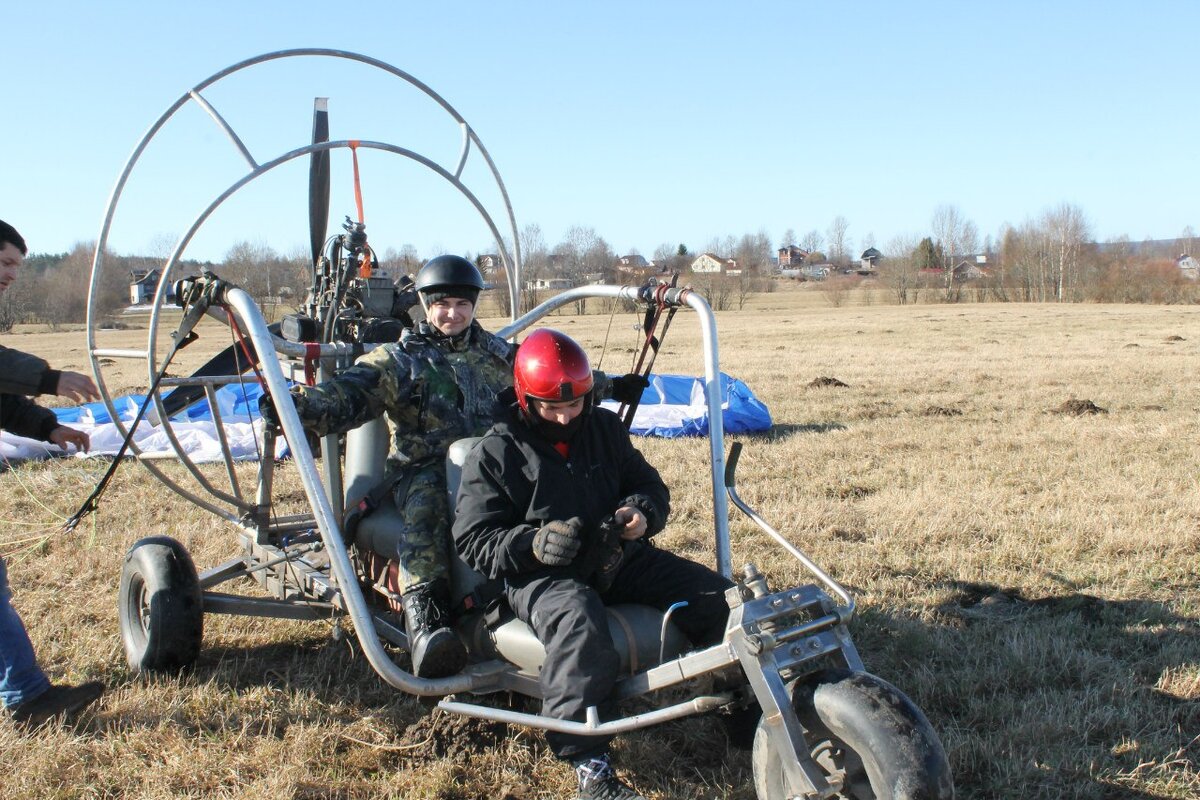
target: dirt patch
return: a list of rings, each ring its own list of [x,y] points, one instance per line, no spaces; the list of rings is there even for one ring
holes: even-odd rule
[[[1165,337],[1164,341],[1169,343],[1185,341],[1187,340],[1184,337],[1177,335],[1172,335]]]
[[[826,496],[832,498],[844,500],[853,500],[864,499],[877,491],[873,488],[855,485],[842,485],[835,487],[829,487],[826,491]]]
[[[1057,408],[1052,410],[1051,413],[1075,416],[1102,414],[1108,413],[1107,410],[1096,405],[1092,401],[1085,399],[1077,399],[1073,398],[1066,401]]]
[[[509,737],[509,729],[506,723],[470,718],[435,710],[406,728],[400,739],[401,746],[408,748],[410,757],[419,761],[432,761],[446,759],[459,763],[464,763],[482,750],[497,746]]]
[[[1126,349],[1133,348],[1137,348],[1140,346],[1136,343],[1129,343],[1122,346]]]
[[[956,408],[951,408],[933,405],[930,405],[920,412],[921,416],[930,417],[951,417],[962,416],[962,411]]]
[[[822,376],[815,379],[808,384],[808,388],[849,388],[847,384],[833,377]]]
[[[837,527],[832,529],[829,533],[830,538],[840,541],[846,542],[857,543],[865,542],[868,537],[866,532],[859,530],[854,530]]]

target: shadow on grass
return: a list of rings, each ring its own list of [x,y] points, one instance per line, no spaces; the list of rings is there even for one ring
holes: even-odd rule
[[[1196,692],[1194,668],[1200,661],[1200,624],[1158,602],[1146,600],[1109,600],[1078,592],[1042,597],[1025,596],[1021,590],[981,582],[941,581],[947,598],[922,620],[867,607],[852,625],[852,632],[869,670],[900,686],[924,710],[941,735],[949,753],[959,798],[1140,798],[1156,800],[1195,795],[1200,754],[1200,699]]]
[[[870,671],[902,688],[927,714],[948,749],[959,798],[1054,798],[1159,800],[1187,796],[1200,761],[1200,701],[1188,686],[1188,667],[1200,662],[1200,624],[1154,601],[1108,600],[1078,592],[1036,598],[990,583],[940,581],[944,599],[924,620],[867,606],[852,625],[852,635]],[[368,780],[372,770],[414,769],[431,759],[460,757],[469,765],[473,753],[501,751],[513,736],[537,753],[545,747],[542,734],[515,728],[487,736],[435,722],[429,704],[394,690],[377,677],[354,643],[334,640],[315,629],[314,634],[245,647],[217,640],[205,647],[197,664],[179,680],[196,697],[175,713],[179,727],[205,737],[229,730],[278,739],[291,725],[331,726],[336,732],[369,715],[380,720],[375,729],[388,732],[378,749],[364,756],[361,774],[348,768],[347,780]],[[749,757],[729,747],[715,719],[680,720],[619,738],[627,769],[640,786],[687,778],[689,787],[674,797],[709,797],[704,787],[749,785]],[[158,725],[161,709],[149,708],[99,722],[98,728]],[[309,796],[353,796],[354,785],[336,782],[327,787],[312,783]],[[540,790],[523,788],[509,794],[510,800],[532,800]],[[665,743],[670,745],[671,764],[658,763]],[[1179,685],[1163,678],[1183,669]],[[751,788],[729,796],[752,798]],[[356,748],[352,739],[337,747]]]
[[[771,429],[761,432],[739,433],[737,437],[743,437],[751,441],[768,442],[779,441],[800,434],[826,433],[848,429],[844,424],[837,422],[814,422],[810,423],[780,423],[773,425]]]

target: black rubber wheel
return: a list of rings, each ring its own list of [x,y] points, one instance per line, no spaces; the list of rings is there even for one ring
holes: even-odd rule
[[[126,555],[121,574],[119,593],[119,617],[122,640],[129,665],[136,671],[178,671],[193,664],[198,657],[203,633],[203,600],[196,569],[186,549],[177,541],[167,536],[154,536],[137,541]]]
[[[954,792],[948,761],[941,743],[923,713],[896,687],[870,674],[840,670],[825,672],[793,687],[793,704],[807,735],[812,757],[828,776],[842,780],[842,790],[835,796],[849,800],[916,800],[953,798]],[[752,766],[758,800],[781,800],[802,794],[800,788],[788,785],[781,760],[769,738],[764,722],[759,722],[752,753]]]

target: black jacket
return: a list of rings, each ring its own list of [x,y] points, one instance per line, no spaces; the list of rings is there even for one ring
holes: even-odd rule
[[[60,372],[50,369],[46,361],[30,354],[0,346],[0,428],[16,435],[47,441],[50,433],[60,425],[54,413],[28,399],[27,395],[49,394],[56,390]]]
[[[473,450],[464,466],[458,494],[453,534],[457,551],[469,566],[491,578],[555,573],[587,580],[596,566],[598,524],[622,506],[637,506],[648,519],[647,537],[663,529],[669,510],[669,492],[656,469],[642,457],[616,414],[599,407],[593,409],[570,443],[570,456],[565,458],[521,419],[514,404]],[[578,516],[584,521],[589,540],[572,565],[551,569],[533,556],[532,543],[537,530],[546,523]]]

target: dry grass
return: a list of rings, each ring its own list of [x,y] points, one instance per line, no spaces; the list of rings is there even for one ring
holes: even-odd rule
[[[1196,490],[1197,403],[1189,390],[1197,375],[1200,310],[1184,307],[979,305],[894,307],[848,302],[832,309],[817,292],[801,289],[756,297],[744,311],[719,314],[723,369],[746,381],[770,407],[777,427],[769,436],[748,437],[738,476],[741,496],[854,590],[863,612],[851,628],[868,668],[904,689],[927,713],[949,750],[960,798],[1184,798],[1200,796],[1200,580],[1196,575],[1200,498]],[[53,522],[74,510],[106,465],[72,461],[21,466],[0,476],[0,518],[16,599],[45,667],[61,680],[102,679],[110,694],[76,726],[24,737],[0,722],[0,783],[4,797],[538,798],[568,796],[573,782],[533,732],[475,730],[476,744],[447,754],[430,740],[425,705],[389,690],[328,626],[209,616],[200,664],[182,678],[145,680],[129,674],[120,649],[114,596],[123,552],[139,536],[167,532],[183,540],[203,567],[232,555],[230,531],[164,490],[135,465],[121,468],[95,523],[72,538],[53,533]],[[617,756],[636,784],[657,798],[751,798],[747,755],[728,748],[718,726],[701,718],[621,738]],[[706,441],[641,441],[674,489],[675,510],[665,543],[698,558],[709,558],[711,520]],[[739,518],[734,522],[734,564],[754,560],[780,584],[804,579],[792,561]],[[699,337],[688,312],[679,313],[657,365],[661,372],[696,372]],[[4,343],[82,366],[81,332],[8,336]],[[626,370],[635,341],[632,316],[618,314],[608,335],[605,369]],[[606,335],[608,316],[562,317],[552,322],[597,352]],[[1109,413],[1074,416],[1053,412],[1071,400],[1089,400]],[[146,385],[143,367],[111,381],[123,389]],[[839,378],[847,387],[809,387],[818,376]],[[46,534],[38,547],[17,543]],[[203,360],[204,340],[189,357]]]

